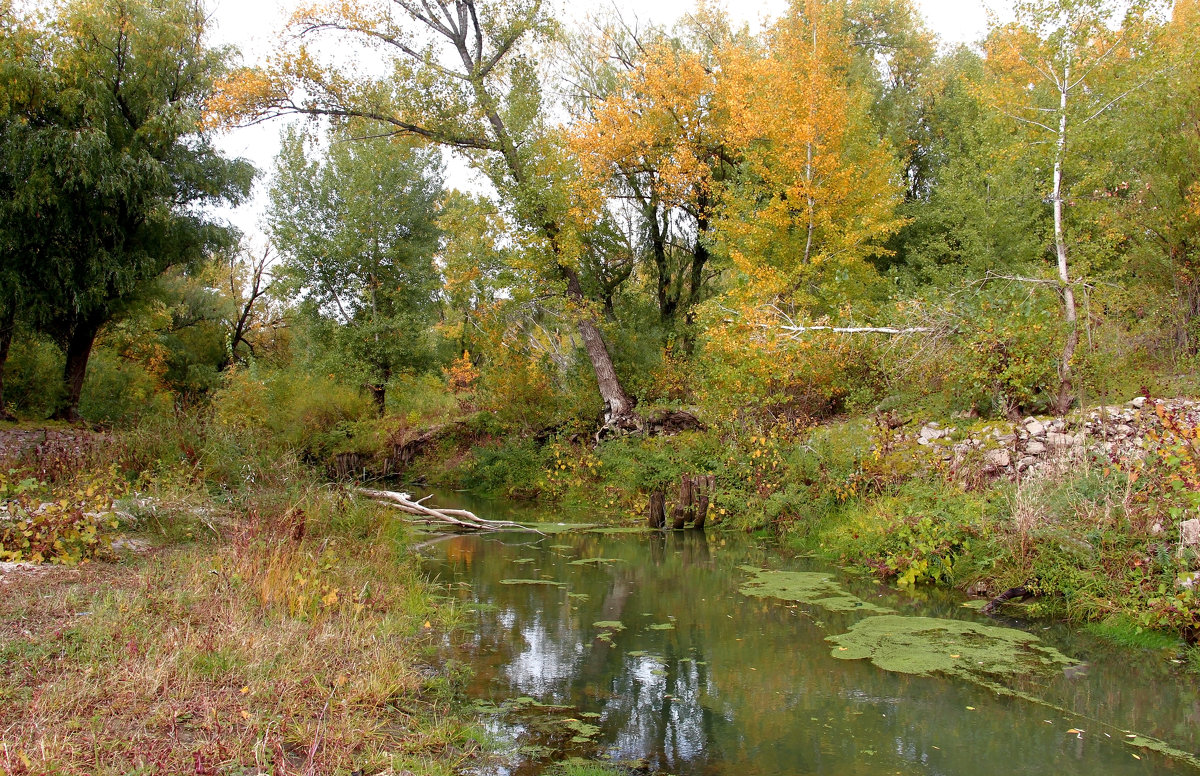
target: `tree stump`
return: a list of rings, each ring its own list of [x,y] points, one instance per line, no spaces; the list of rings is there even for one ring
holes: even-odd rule
[[[665,524],[666,519],[665,506],[665,495],[663,489],[660,487],[655,489],[650,493],[648,505],[648,526],[652,529],[661,529]]]
[[[696,506],[694,528],[703,529],[705,524],[710,503],[710,497],[715,488],[715,475],[696,475],[693,479],[693,492],[696,498]]]
[[[694,501],[694,478],[688,475],[684,475],[681,477],[679,498],[673,510],[673,520],[672,529],[677,530],[684,528],[687,523],[693,521],[696,515],[696,509]]]

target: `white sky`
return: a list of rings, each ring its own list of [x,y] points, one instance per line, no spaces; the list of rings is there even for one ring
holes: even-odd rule
[[[300,0],[211,0],[213,20],[212,43],[231,44],[240,50],[246,63],[255,63],[273,48],[276,35],[293,9],[301,4]],[[261,125],[233,130],[219,138],[219,145],[228,155],[248,158],[260,169],[260,176],[253,199],[239,208],[220,212],[256,242],[262,241],[261,222],[266,204],[266,181],[278,150],[283,121],[272,121]],[[943,44],[972,43],[982,39],[986,24],[986,11],[982,0],[916,0],[930,29],[938,35]],[[696,0],[654,0],[639,2],[635,0],[556,0],[563,19],[583,21],[590,14],[617,9],[626,20],[670,26],[676,19],[695,8]],[[745,22],[755,29],[765,20],[775,17],[787,7],[787,0],[739,0],[723,4],[734,22]],[[471,173],[464,165],[451,163],[447,170],[449,186],[472,188]]]

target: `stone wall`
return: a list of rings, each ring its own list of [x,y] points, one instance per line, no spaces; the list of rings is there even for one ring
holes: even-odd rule
[[[994,421],[990,422],[966,421],[960,424],[943,426],[935,422],[926,423],[910,436],[916,444],[926,448],[937,458],[955,468],[974,462],[988,475],[1016,477],[1032,471],[1051,458],[1080,457],[1088,453],[1115,462],[1143,459],[1154,439],[1170,438],[1180,430],[1200,428],[1200,403],[1187,399],[1150,399],[1138,397],[1120,406],[1098,406],[1064,417],[1027,417],[1022,422]]]

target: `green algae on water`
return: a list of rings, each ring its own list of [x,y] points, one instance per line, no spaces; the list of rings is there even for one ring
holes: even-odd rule
[[[618,562],[622,562],[622,559],[616,558],[610,558],[595,557],[591,558],[586,558],[569,561],[569,565],[583,566],[586,565],[599,565]]]
[[[922,676],[937,673],[963,678],[976,683],[986,676],[1015,676],[1072,665],[1077,662],[1051,647],[1040,644],[1038,637],[1020,630],[940,618],[882,615],[863,619],[851,626],[847,633],[827,637],[827,641],[837,645],[831,654],[835,657],[848,660],[869,658],[873,664],[885,670]]]
[[[659,631],[672,630],[675,628],[674,623],[666,623],[652,624],[646,627],[649,630],[655,630]]]
[[[863,600],[846,591],[834,581],[830,574],[815,572],[799,572],[766,570],[742,565],[741,569],[754,575],[739,590],[743,595],[776,598],[817,606],[830,611],[841,612],[857,611],[877,614],[890,613],[895,611]]]
[[[604,630],[615,631],[613,632],[624,630],[626,625],[619,621],[597,621],[593,623],[593,627]]]

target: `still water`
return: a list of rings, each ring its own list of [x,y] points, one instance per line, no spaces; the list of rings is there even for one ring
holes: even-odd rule
[[[452,537],[425,547],[426,568],[467,611],[468,631],[459,647],[474,671],[468,690],[511,756],[486,772],[528,776],[567,756],[611,757],[682,776],[737,776],[922,774],[983,776],[987,774],[1200,774],[1193,762],[1200,747],[1200,686],[1164,653],[1118,647],[1056,624],[984,617],[953,594],[925,589],[900,591],[808,559],[789,559],[740,535],[686,531],[652,535],[591,533],[521,534]],[[1060,653],[1070,662],[1034,661],[1017,673],[993,674],[981,656],[976,672],[922,675],[881,668],[897,645],[878,643],[877,659],[845,659],[856,652],[831,640],[869,617],[942,618],[992,627],[1015,628],[1036,637],[1035,648]],[[754,594],[748,585],[761,569],[823,574],[852,606],[823,605]],[[941,658],[973,663],[972,641],[987,641],[982,627]]]

